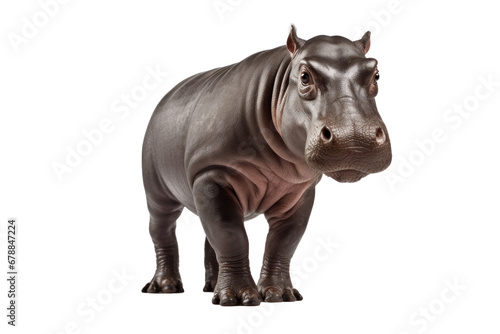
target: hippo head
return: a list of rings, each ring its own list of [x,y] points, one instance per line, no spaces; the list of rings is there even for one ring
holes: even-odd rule
[[[295,28],[293,25],[286,44],[292,58],[289,67],[289,82],[281,103],[280,118],[280,131],[285,144],[296,156],[303,157],[310,167],[340,182],[356,182],[368,174],[382,171],[390,165],[392,157],[390,142],[386,127],[376,107],[375,100],[378,90],[379,73],[376,59],[364,57],[370,47],[370,32],[366,33],[361,39],[354,42],[339,36],[318,36],[306,41],[297,37]]]

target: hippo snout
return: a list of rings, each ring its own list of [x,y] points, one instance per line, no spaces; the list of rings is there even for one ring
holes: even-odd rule
[[[385,125],[379,119],[358,124],[354,122],[347,124],[338,125],[333,122],[320,122],[311,133],[306,148],[306,161],[311,167],[316,169],[340,182],[356,182],[368,174],[375,173],[382,171],[390,165],[392,158],[391,147],[389,137]]]
[[[321,129],[319,136],[320,137],[320,141],[323,145],[327,145],[336,150],[343,149],[346,144],[350,144],[349,141],[356,138],[349,138],[352,134],[341,129],[326,125],[324,125]],[[367,148],[376,148],[385,145],[387,142],[386,132],[381,125],[368,125],[363,130],[363,134],[357,136],[359,137],[358,141],[364,142]]]

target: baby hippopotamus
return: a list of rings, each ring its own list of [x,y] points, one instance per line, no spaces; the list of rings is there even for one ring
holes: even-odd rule
[[[238,63],[197,74],[184,80],[167,93],[155,109],[145,135],[142,160],[143,177],[150,217],[149,230],[155,247],[157,266],[154,276],[141,291],[149,293],[179,293],[184,291],[179,269],[178,246],[175,233],[176,221],[185,207],[200,217],[205,234],[205,265],[206,273],[204,291],[214,292],[212,303],[223,305],[258,305],[262,302],[301,301],[303,296],[292,286],[289,271],[290,261],[306,228],[314,201],[316,185],[324,174],[339,182],[355,182],[372,173],[380,172],[389,166],[392,158],[389,136],[375,103],[378,87],[379,73],[376,59],[364,57],[370,47],[370,31],[355,42],[340,36],[317,36],[308,40],[300,39],[292,25],[286,45],[254,54]],[[248,256],[249,247],[243,221],[264,214],[269,226],[262,268],[257,285],[251,275]]]

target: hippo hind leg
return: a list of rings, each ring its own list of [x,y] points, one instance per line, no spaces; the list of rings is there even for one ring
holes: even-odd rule
[[[166,199],[159,205],[151,202],[148,197],[148,206],[150,213],[149,231],[153,241],[156,255],[156,271],[151,281],[146,284],[142,290],[145,293],[180,293],[184,292],[181,277],[179,271],[179,259],[177,239],[175,234],[176,222],[184,207],[175,201]]]
[[[213,248],[210,244],[207,238],[205,240],[205,257],[204,261],[205,267],[205,285],[203,289],[204,292],[214,292],[217,281],[219,270],[219,265],[217,261],[216,254]]]

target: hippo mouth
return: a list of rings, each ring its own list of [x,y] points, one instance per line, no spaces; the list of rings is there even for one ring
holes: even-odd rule
[[[359,180],[368,175],[368,173],[365,173],[357,170],[351,169],[344,169],[346,170],[342,170],[331,172],[326,173],[324,174],[332,178],[338,182],[345,183],[351,183],[359,181]]]

